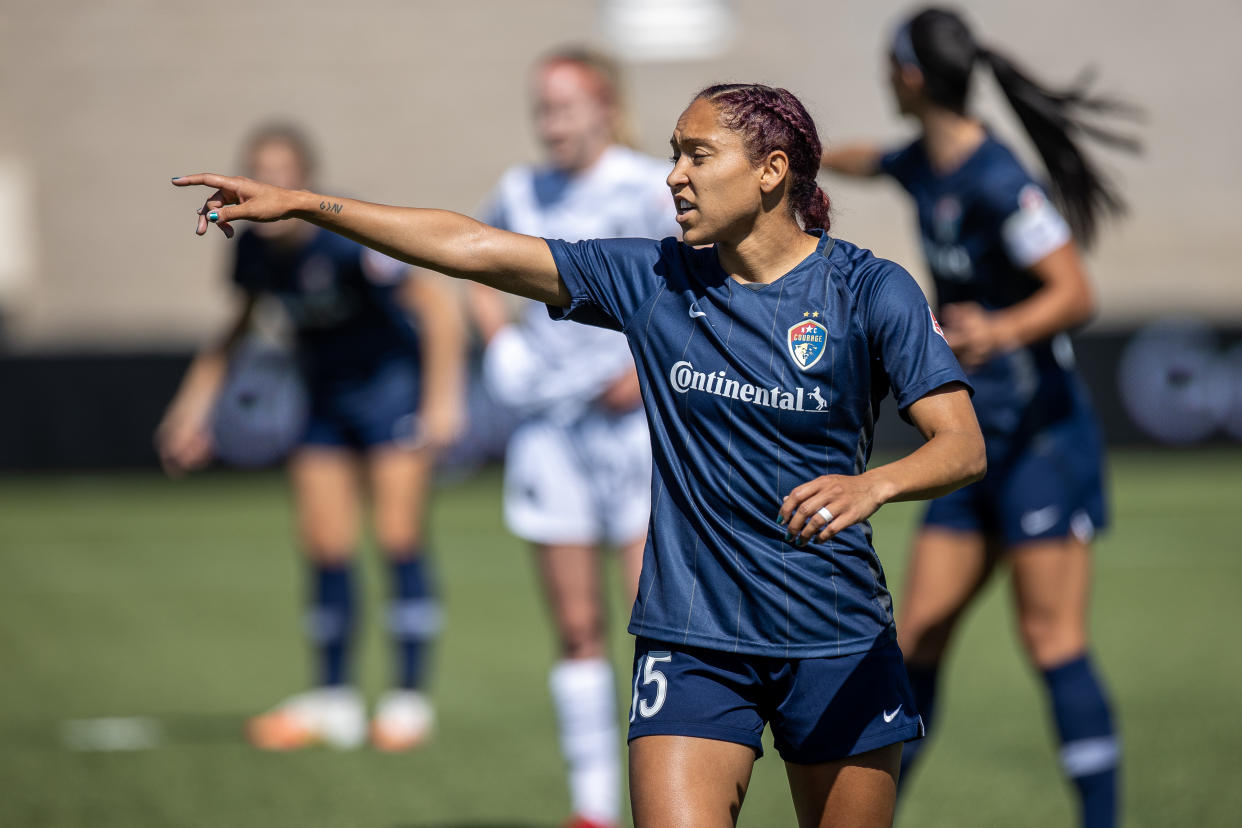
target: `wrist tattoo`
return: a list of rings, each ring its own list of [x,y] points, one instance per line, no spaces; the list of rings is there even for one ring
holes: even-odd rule
[[[321,201],[319,207],[321,211],[331,212],[337,214],[341,212],[343,208],[343,204],[327,201]]]

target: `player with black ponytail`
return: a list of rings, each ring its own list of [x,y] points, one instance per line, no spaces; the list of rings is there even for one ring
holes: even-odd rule
[[[923,721],[931,728],[939,666],[958,618],[984,585],[1002,552],[1012,566],[1019,624],[1027,654],[1045,679],[1060,741],[1062,766],[1079,790],[1084,825],[1115,825],[1120,754],[1107,696],[1089,661],[1086,625],[1091,538],[1106,522],[1101,440],[1086,392],[1076,373],[1066,332],[1090,319],[1095,303],[1077,248],[1093,241],[1101,217],[1124,211],[1123,199],[1079,146],[1085,136],[1116,148],[1138,150],[1137,141],[1094,123],[1102,115],[1134,115],[1132,107],[1089,92],[1089,75],[1063,92],[1042,86],[997,50],[979,43],[959,14],[929,7],[899,24],[889,45],[890,84],[901,112],[918,120],[922,135],[907,147],[888,153],[864,144],[831,149],[822,157],[825,169],[860,176],[892,175],[915,198],[925,251],[936,286],[946,337],[977,388],[973,402],[987,442],[988,478],[930,503],[915,548],[897,629]],[[966,107],[975,67],[990,69],[1046,166],[1052,198]],[[906,772],[924,743],[914,742],[902,757]]]
[[[1098,219],[1105,213],[1121,214],[1125,205],[1110,181],[1087,157],[1078,143],[1082,135],[1108,145],[1132,151],[1139,149],[1136,139],[1095,125],[1085,117],[1113,114],[1135,114],[1135,110],[1122,102],[1090,93],[1091,74],[1086,72],[1073,87],[1055,91],[1040,84],[999,51],[978,43],[958,14],[938,9],[927,9],[913,18],[897,32],[906,58],[899,62],[904,66],[914,65],[922,74],[926,99],[964,117],[973,67],[979,63],[989,68],[1047,168],[1055,202],[1062,209],[1077,241],[1085,247],[1093,243]]]

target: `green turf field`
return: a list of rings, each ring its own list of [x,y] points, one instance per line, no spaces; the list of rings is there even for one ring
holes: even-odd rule
[[[261,755],[240,738],[243,718],[299,688],[307,669],[299,632],[300,573],[290,538],[287,494],[276,475],[212,474],[174,484],[154,475],[0,478],[0,826],[489,826],[556,826],[568,809],[545,681],[553,650],[526,552],[500,528],[498,478],[491,473],[441,489],[434,504],[434,542],[447,594],[447,618],[436,687],[442,726],[434,743],[418,754],[394,757],[368,751]],[[1242,452],[1123,454],[1113,459],[1116,529],[1099,544],[1093,625],[1100,663],[1115,692],[1126,746],[1126,822],[1134,826],[1236,826],[1242,809],[1242,712],[1242,664],[1237,637],[1242,618]],[[904,826],[1051,826],[1072,824],[1071,797],[1056,768],[1041,697],[1015,646],[1005,587],[998,582],[966,623],[947,676],[937,738],[898,820]],[[111,752],[71,749],[65,742],[66,720],[147,716],[157,743],[147,749]],[[758,765],[740,823],[751,827],[793,824],[782,767],[771,751]],[[901,505],[884,508],[875,520],[877,545],[897,587],[917,506]],[[388,664],[379,628],[380,605],[371,599],[362,660],[368,693],[380,691]],[[618,622],[615,660],[628,672],[628,643]],[[380,573],[369,558],[368,594],[380,595]]]

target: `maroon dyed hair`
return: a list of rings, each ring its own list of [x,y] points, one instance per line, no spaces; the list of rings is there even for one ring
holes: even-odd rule
[[[816,181],[822,154],[822,146],[813,120],[799,100],[789,90],[758,84],[717,84],[704,89],[694,99],[706,99],[715,106],[722,125],[741,134],[752,161],[756,163],[775,150],[784,151],[789,158],[790,202],[805,228],[829,230],[830,201]]]

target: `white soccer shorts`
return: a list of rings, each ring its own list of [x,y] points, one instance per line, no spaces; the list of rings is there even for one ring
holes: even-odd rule
[[[619,416],[592,413],[567,426],[544,419],[529,420],[518,427],[510,440],[506,453],[504,508],[506,523],[515,535],[537,544],[625,544],[640,537],[646,531],[650,509],[651,455],[647,423],[641,410]]]

